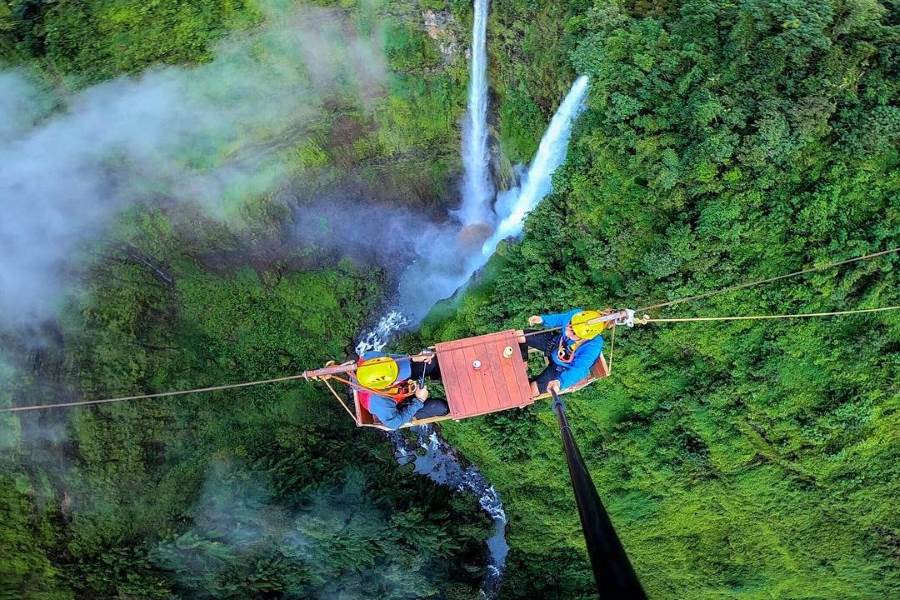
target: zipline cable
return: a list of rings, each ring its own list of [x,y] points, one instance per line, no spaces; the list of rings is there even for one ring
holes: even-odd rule
[[[94,400],[0,408],[0,413],[24,412],[38,410],[113,403],[136,400],[160,398],[241,388],[304,379],[303,374],[261,380],[191,389]],[[823,317],[890,311],[900,309],[900,305],[879,308],[813,313],[719,317],[652,318],[648,316],[634,320],[637,324],[703,321],[723,321],[779,319]],[[638,309],[634,312],[641,312],[697,299],[705,298],[732,291],[813,272],[889,254],[900,251],[900,247],[835,262],[819,267],[815,267],[775,277],[732,286],[715,291],[679,299]],[[524,337],[561,329],[556,327],[524,333]]]
[[[647,306],[636,309],[635,312],[642,312],[661,308],[694,300],[706,298],[736,290],[748,288],[809,273],[820,271],[855,262],[866,260],[893,253],[900,252],[900,247],[894,248],[827,264],[819,267],[813,267],[778,276],[735,285],[713,291],[682,298],[662,303]]]
[[[304,379],[303,374],[239,383],[191,389],[129,396],[96,400],[78,401],[52,404],[23,406],[0,408],[0,413],[15,412],[21,412],[53,408],[59,408],[120,402],[133,400],[150,399],[200,393],[205,393],[229,389],[241,388],[288,381]]]
[[[762,315],[732,316],[718,317],[692,317],[670,318],[652,318],[648,316],[640,318],[635,318],[635,324],[660,323],[671,323],[701,321],[723,321],[756,320],[787,319],[838,316],[856,314],[890,311],[900,309],[900,305],[896,305],[885,307],[840,311],[809,313]]]

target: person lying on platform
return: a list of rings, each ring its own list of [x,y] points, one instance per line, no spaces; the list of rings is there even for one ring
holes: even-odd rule
[[[428,387],[419,384],[425,377],[440,381],[440,369],[437,358],[434,354],[423,354],[415,356],[403,355],[387,355],[380,352],[367,352],[358,361],[354,379],[360,404],[388,428],[397,429],[413,419],[422,419],[449,414],[449,407],[446,401],[441,399],[430,399]]]
[[[544,352],[549,360],[549,364],[538,376],[531,380],[541,394],[552,390],[557,392],[575,385],[589,376],[591,368],[599,357],[604,347],[604,340],[600,334],[605,330],[607,323],[595,320],[604,315],[598,311],[576,308],[562,313],[529,316],[528,323],[533,326],[544,326],[548,328],[560,328],[557,330],[534,333],[540,330],[526,330],[526,346]]]

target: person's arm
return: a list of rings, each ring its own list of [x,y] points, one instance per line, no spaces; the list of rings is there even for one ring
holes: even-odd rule
[[[572,386],[580,382],[588,376],[591,368],[601,354],[604,344],[602,337],[598,337],[578,349],[573,360],[568,367],[561,373],[559,378],[561,388],[564,389]]]
[[[569,311],[561,313],[552,313],[541,315],[542,324],[548,328],[563,327],[568,324],[568,323],[575,314],[583,310],[580,308],[575,308]]]
[[[370,398],[370,412],[379,419],[380,422],[390,429],[397,429],[412,419],[413,415],[423,406],[423,402],[417,398],[413,398],[407,402],[402,410],[398,410],[398,405],[391,399],[386,397],[373,394]]]
[[[413,362],[422,362],[429,363],[435,358],[436,354],[433,350],[429,349],[424,349],[420,354],[416,355],[411,355],[409,359]]]

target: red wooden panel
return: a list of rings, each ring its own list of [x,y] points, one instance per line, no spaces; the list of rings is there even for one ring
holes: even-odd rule
[[[465,381],[458,376],[459,368],[453,348],[459,345],[459,341],[438,343],[435,347],[441,367],[442,378],[451,410],[451,415],[455,418],[460,418],[468,415],[467,396],[464,389]]]
[[[457,370],[454,359],[454,352],[440,352],[438,356],[441,367],[442,379],[451,409],[451,415],[455,418],[462,417],[467,414],[467,408],[465,404],[465,395],[463,389],[463,382],[461,382],[456,374]]]
[[[471,415],[475,410],[475,405],[471,390],[471,385],[468,378],[465,366],[465,359],[460,349],[456,349],[450,352],[451,360],[453,367],[453,376],[457,382],[458,400],[462,410],[461,414],[465,416]]]
[[[507,359],[503,357],[502,348],[497,352],[490,352],[488,358],[489,367],[494,375],[493,382],[495,387],[496,401],[495,405],[498,411],[515,404],[511,401],[508,377],[510,373],[511,358]]]
[[[519,407],[530,403],[530,391],[527,378],[527,369],[519,351],[519,332],[514,330],[504,332],[502,347],[498,347],[503,367],[503,379],[509,395],[508,407]],[[513,349],[513,353],[508,360],[502,357],[503,348],[509,346]]]
[[[361,404],[358,398],[357,391],[353,389],[353,395],[354,403],[359,424],[373,424],[375,421],[374,416],[366,409]]]
[[[525,406],[533,403],[531,387],[527,374],[527,366],[520,353],[516,350],[512,358],[514,374],[517,385],[520,398],[519,406]],[[518,344],[518,334],[513,340]],[[518,348],[517,344],[514,348]]]
[[[466,359],[469,378],[475,391],[476,410],[479,414],[498,410],[497,393],[494,386],[489,357],[492,352],[492,345],[485,344],[478,347],[469,347],[464,350],[464,355]],[[475,360],[481,361],[481,368],[476,370],[472,365]]]
[[[603,378],[609,375],[608,367],[603,354],[601,354],[597,361],[593,364],[590,373],[595,378]]]
[[[527,370],[519,352],[518,342],[517,338],[513,338],[508,345],[512,344],[513,350],[513,355],[508,359],[502,359],[502,371],[504,382],[508,395],[507,406],[512,406],[517,407],[528,401],[530,397],[530,391],[522,393],[527,383]]]
[[[477,414],[484,412],[488,401],[486,387],[483,382],[484,366],[477,370],[472,365],[473,361],[483,354],[485,346],[470,346],[459,351],[464,360],[465,366],[465,371],[472,400],[472,413]]]
[[[532,402],[524,363],[518,351],[518,333],[515,329],[491,334],[437,344],[436,347],[453,419],[473,416],[526,405]],[[502,355],[507,345],[513,348],[513,354],[508,359]],[[473,360],[481,360],[482,367],[477,370],[472,367]]]

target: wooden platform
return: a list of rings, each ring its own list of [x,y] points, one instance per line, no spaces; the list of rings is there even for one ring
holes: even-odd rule
[[[570,387],[560,391],[560,395],[575,392],[589,385],[595,381],[609,376],[610,371],[604,355],[602,353],[593,365],[590,371],[590,376]],[[549,392],[545,392],[534,397],[534,401],[552,397]]]
[[[457,420],[532,405],[535,401],[550,397],[549,393],[537,394],[529,383],[526,364],[521,355],[519,343],[524,340],[522,330],[507,330],[501,332],[454,341],[438,343],[435,347],[450,413],[446,415],[424,419],[414,419],[401,427],[407,427],[437,422],[449,419]],[[561,390],[560,394],[571,393],[609,375],[609,368],[602,353],[591,369],[590,376],[569,388]],[[388,430],[362,406],[354,389],[353,398],[356,423],[361,426]]]
[[[454,341],[438,343],[435,347],[450,410],[449,418],[459,419],[527,406],[534,402],[527,375],[527,369],[519,349],[522,332],[518,330],[507,330],[501,332]]]

